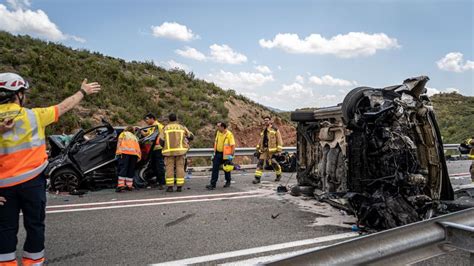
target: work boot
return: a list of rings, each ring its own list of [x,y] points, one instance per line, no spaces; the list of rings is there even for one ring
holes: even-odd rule
[[[125,187],[117,187],[115,190],[115,192],[119,193],[123,191],[124,191]]]
[[[182,192],[182,186],[178,186],[176,192]]]
[[[128,191],[132,191],[135,189],[132,187],[126,187],[126,190]]]
[[[231,182],[230,181],[226,181],[223,187],[226,188],[231,186]]]
[[[166,192],[173,192],[174,190],[172,186],[168,186]]]
[[[210,190],[214,190],[215,188],[215,186],[209,185],[208,186],[207,184],[206,189]]]
[[[276,175],[276,177],[275,182],[279,182],[281,179],[281,175]]]
[[[253,184],[257,184],[260,183],[260,179],[256,177],[255,178],[252,182]]]
[[[164,188],[164,186],[160,184],[158,186],[158,190],[163,190]]]

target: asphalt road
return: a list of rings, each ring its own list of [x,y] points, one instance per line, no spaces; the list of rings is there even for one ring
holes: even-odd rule
[[[73,265],[148,264],[163,263],[167,265],[200,264],[253,264],[274,259],[283,255],[296,254],[300,250],[324,246],[356,236],[348,224],[354,222],[354,218],[314,200],[300,197],[296,198],[289,195],[277,195],[275,189],[278,184],[273,181],[274,177],[273,173],[265,173],[262,185],[251,185],[252,173],[241,172],[234,175],[235,183],[229,188],[223,188],[222,177],[216,190],[208,192],[204,187],[209,181],[207,176],[193,176],[186,184],[182,193],[168,193],[154,189],[143,189],[139,191],[116,193],[111,190],[103,190],[78,196],[48,194],[46,245],[47,249],[47,263],[53,265]],[[469,162],[465,161],[448,162],[449,171],[458,187],[470,183],[469,177],[462,174],[467,172]],[[443,264],[462,265],[456,257],[444,257]],[[21,250],[25,235],[24,231],[20,229],[18,250]],[[290,184],[295,184],[295,177],[291,176]],[[284,181],[292,175],[284,174]],[[433,265],[440,261],[433,260]]]

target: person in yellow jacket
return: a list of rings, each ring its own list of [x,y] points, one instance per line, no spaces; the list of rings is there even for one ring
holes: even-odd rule
[[[85,79],[77,92],[60,103],[56,105],[44,108],[26,108],[25,104],[29,83],[16,73],[0,73],[0,198],[2,203],[0,207],[0,265],[17,265],[16,257],[17,235],[19,228],[20,210],[23,215],[24,226],[26,230],[26,239],[23,248],[22,265],[43,265],[44,261],[46,187],[46,179],[43,172],[48,164],[48,156],[46,152],[45,128],[49,125],[58,121],[59,117],[80,103],[85,96],[99,92],[101,88],[97,82],[89,83]]]
[[[154,133],[158,130],[158,136],[155,143],[153,150],[151,153],[151,157],[150,159],[151,163],[151,167],[157,179],[158,190],[164,189],[165,181],[165,167],[164,160],[162,152],[162,147],[159,141],[159,136],[163,130],[164,125],[159,122],[156,118],[154,114],[149,113],[144,116],[144,120],[148,126],[156,126],[142,132],[142,136],[148,136]]]
[[[265,164],[270,163],[272,166],[276,174],[275,182],[280,181],[282,172],[281,167],[278,163],[273,157],[278,154],[282,151],[283,145],[282,138],[280,132],[277,128],[272,125],[271,118],[268,116],[264,118],[264,128],[261,132],[259,142],[256,148],[256,156],[259,160],[257,166],[255,174],[255,178],[252,183],[256,184],[260,183],[264,168]]]
[[[210,184],[205,187],[209,190],[214,190],[218,181],[220,165],[224,165],[231,164],[234,156],[235,150],[235,142],[233,133],[227,129],[227,125],[223,122],[219,122],[217,125],[217,129],[214,146],[214,156],[212,160],[212,173],[211,177]],[[224,169],[224,173],[226,182],[224,187],[230,187],[231,183],[231,172]]]
[[[128,125],[123,132],[119,135],[117,145],[116,154],[118,157],[118,184],[115,192],[120,192],[124,190],[124,189],[133,190],[133,180],[135,173],[135,169],[136,163],[140,160],[141,156],[141,152],[138,140],[134,133],[134,128]]]
[[[175,175],[176,179],[177,192],[181,192],[185,181],[185,156],[189,148],[189,143],[194,137],[192,133],[184,126],[178,123],[176,114],[169,114],[169,123],[164,127],[163,131],[160,135],[160,144],[163,146],[162,153],[164,157],[166,171],[165,178],[167,188],[166,192],[173,192],[175,181]]]

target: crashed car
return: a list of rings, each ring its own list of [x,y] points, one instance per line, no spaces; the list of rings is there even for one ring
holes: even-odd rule
[[[112,127],[108,122],[103,120],[103,124],[85,131],[82,129],[65,140],[64,136],[60,135],[53,135],[48,138],[50,147],[50,157],[49,164],[45,171],[46,176],[50,179],[50,188],[52,191],[71,192],[81,188],[87,188],[87,189],[116,186],[117,180],[116,160],[115,155],[118,135],[123,131],[124,127]],[[138,133],[153,126],[140,128],[137,133],[142,154],[142,159],[137,163],[136,170],[136,183],[153,183],[154,176],[150,167],[150,153],[153,149],[158,134],[156,129],[155,133],[145,137],[141,137]]]
[[[425,85],[430,78],[424,76],[406,79],[403,84],[382,88],[360,87],[354,89],[347,94],[342,103],[336,106],[292,112],[291,120],[297,122],[297,154],[298,162],[297,179],[300,186],[311,187],[316,198],[355,215],[359,224],[375,229],[387,229],[429,218],[435,214],[441,200],[453,200],[454,194],[448,174],[444,156],[442,139],[431,103],[426,95]]]

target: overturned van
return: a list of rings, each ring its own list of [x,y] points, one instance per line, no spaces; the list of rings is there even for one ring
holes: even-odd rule
[[[291,115],[291,120],[297,122],[297,147],[298,167],[297,178],[300,186],[309,186],[314,188],[314,196],[318,199],[354,214],[358,219],[359,224],[375,229],[384,229],[399,226],[431,217],[439,207],[439,202],[443,200],[452,200],[454,195],[448,174],[444,156],[443,145],[435,114],[426,93],[425,85],[430,78],[424,76],[406,79],[403,84],[382,88],[358,87],[348,93],[342,103],[336,106],[311,110],[294,111]]]

